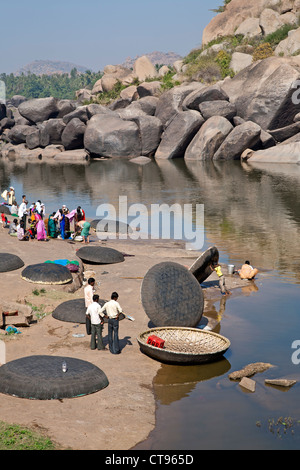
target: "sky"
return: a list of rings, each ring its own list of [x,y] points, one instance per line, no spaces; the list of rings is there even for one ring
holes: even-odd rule
[[[1,2],[0,15],[0,73],[14,73],[20,68],[35,60],[65,61],[84,66],[94,71],[102,71],[106,64],[122,64],[129,57],[134,58],[154,51],[167,52],[174,52],[182,56],[186,55],[193,49],[201,45],[203,29],[217,13],[209,11],[223,4],[223,0],[84,0],[6,0]]]

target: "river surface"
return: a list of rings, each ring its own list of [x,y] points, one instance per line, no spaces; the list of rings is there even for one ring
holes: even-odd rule
[[[142,204],[148,208],[152,204],[204,206],[204,224],[194,217],[193,228],[203,232],[203,246],[199,247],[201,251],[214,244],[219,248],[221,262],[240,266],[247,259],[261,270],[252,288],[244,288],[236,295],[214,305],[212,314],[221,320],[216,331],[230,339],[232,345],[221,361],[208,365],[180,367],[162,364],[154,380],[154,389],[156,400],[156,427],[145,441],[138,444],[134,449],[173,450],[234,449],[300,449],[300,443],[300,320],[300,167],[296,165],[266,165],[252,166],[238,162],[207,163],[176,161],[152,162],[144,166],[121,160],[106,160],[77,165],[60,165],[40,162],[16,164],[0,160],[0,174],[1,192],[12,184],[15,188],[18,200],[25,193],[29,202],[40,199],[45,203],[47,214],[66,204],[71,211],[79,205],[85,210],[88,217],[96,218],[97,207],[107,203],[117,208],[121,197],[125,198],[129,208],[134,204]],[[276,366],[263,373],[255,375],[256,393],[248,392],[228,378],[228,374],[254,362],[267,362]],[[290,388],[268,386],[263,381],[269,378],[287,378],[299,381]]]

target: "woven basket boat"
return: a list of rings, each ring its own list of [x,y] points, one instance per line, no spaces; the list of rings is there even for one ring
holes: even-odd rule
[[[221,358],[230,346],[230,341],[226,338],[216,333],[210,331],[206,331],[194,328],[178,327],[162,327],[160,328],[152,328],[140,334],[137,338],[141,351],[147,355],[161,362],[177,364],[197,364],[215,361]],[[165,341],[163,349],[147,344],[147,340],[150,335],[155,335]]]

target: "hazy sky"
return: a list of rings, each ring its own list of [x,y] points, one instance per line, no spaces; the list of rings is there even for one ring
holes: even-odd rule
[[[194,48],[201,45],[203,29],[215,15],[211,10],[223,4],[223,0],[108,0],[104,1],[100,0],[6,0],[1,3],[0,15],[1,19],[0,32],[0,72],[10,73],[35,60],[55,60],[66,61],[85,66],[95,71],[103,70],[105,65],[123,63],[127,57],[134,57],[155,51],[168,52],[172,51],[184,56]]]

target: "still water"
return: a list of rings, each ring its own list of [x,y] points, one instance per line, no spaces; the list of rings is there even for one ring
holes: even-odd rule
[[[59,165],[40,162],[16,164],[0,160],[0,175],[1,191],[13,184],[19,198],[24,193],[30,202],[40,199],[44,202],[48,213],[55,211],[65,203],[71,210],[80,205],[84,208],[88,217],[95,218],[97,207],[104,203],[117,205],[120,196],[127,196],[129,204],[204,204],[204,249],[214,244],[219,248],[221,262],[239,266],[247,259],[261,271],[251,290],[246,288],[221,303],[217,302],[209,314],[221,320],[216,331],[230,339],[231,347],[221,361],[208,365],[181,367],[162,364],[154,380],[154,388],[157,406],[155,428],[146,441],[138,444],[135,449],[173,450],[230,449],[300,449],[300,382],[288,389],[265,385],[264,380],[268,378],[286,378],[300,380],[300,365],[292,357],[300,360],[300,352],[292,348],[293,342],[299,340],[300,292],[300,167],[296,165],[266,165],[252,166],[238,162],[215,163],[174,161],[154,162],[141,166],[122,160],[106,160],[80,165]],[[255,375],[256,393],[247,392],[228,378],[228,374],[254,362],[267,362],[276,366],[263,373]],[[292,419],[292,425],[276,423],[280,417]]]

